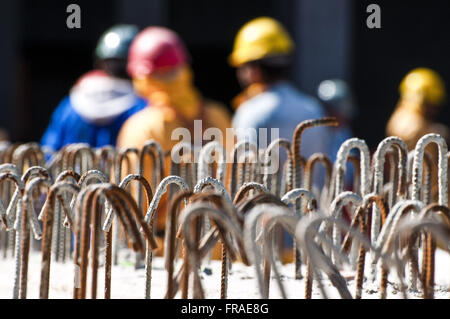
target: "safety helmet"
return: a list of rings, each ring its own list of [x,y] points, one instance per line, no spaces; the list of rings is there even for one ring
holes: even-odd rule
[[[353,95],[351,89],[348,84],[344,81],[339,79],[329,79],[321,82],[318,87],[317,92],[319,99],[324,103],[326,107],[330,109],[344,117],[350,119],[354,117],[355,113],[355,109],[353,101]]]
[[[97,46],[95,50],[95,54],[98,59],[108,59],[112,58],[127,59],[128,51],[132,41],[139,31],[135,25],[120,24],[112,27],[103,33],[98,42]]]
[[[184,44],[178,35],[174,32],[166,28],[152,26],[154,27],[148,27],[139,33],[134,40],[131,45],[129,53],[127,69],[128,73],[133,77],[142,76],[147,76],[156,71],[163,70],[169,70],[179,66],[188,62],[189,58],[187,51]]]
[[[279,22],[272,18],[268,17],[259,17],[248,22],[240,29],[235,39],[233,51],[229,57],[229,62],[231,66],[238,67],[245,63],[266,58],[287,55],[291,54],[294,49],[294,43],[286,30]]]
[[[432,70],[427,68],[416,68],[408,73],[402,81],[399,88],[400,93],[402,98],[409,97],[413,97],[435,105],[441,105],[446,96],[445,85],[439,74]]]

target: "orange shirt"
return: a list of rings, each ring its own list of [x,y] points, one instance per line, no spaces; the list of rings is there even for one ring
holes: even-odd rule
[[[174,129],[181,127],[189,128],[193,126],[194,118],[190,122],[183,118],[172,108],[161,106],[150,106],[131,116],[123,125],[118,135],[117,144],[117,148],[135,147],[140,150],[147,141],[152,139],[158,142],[165,153],[169,152],[173,146],[181,141],[178,140],[171,140],[171,136]],[[202,127],[203,131],[210,127],[215,127],[221,129],[224,139],[226,135],[226,128],[231,128],[231,121],[230,116],[225,108],[217,103],[209,101],[204,101],[202,115],[194,119],[200,119],[203,117]],[[167,203],[167,194],[162,198],[157,211],[156,220],[157,230],[163,230],[165,225],[165,218]],[[170,174],[170,167],[171,163],[170,156],[165,159],[165,177]],[[144,172],[144,176],[150,181],[150,172],[147,168]],[[193,143],[194,134],[190,128],[192,141],[189,142]],[[157,190],[153,188],[153,193]],[[232,143],[235,141],[226,141]],[[144,165],[149,168],[150,165]]]

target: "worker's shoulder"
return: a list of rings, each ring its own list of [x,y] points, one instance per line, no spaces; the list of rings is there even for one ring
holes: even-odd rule
[[[387,124],[386,131],[387,134],[401,137],[403,139],[411,139],[420,134],[420,132],[424,127],[428,125],[428,121],[424,117],[417,113],[409,110],[402,107],[398,107],[394,112],[389,120]]]
[[[398,107],[393,113],[390,118],[388,123],[392,123],[392,125],[396,125],[413,126],[415,126],[411,124],[421,124],[427,122],[426,118],[421,115],[421,114],[414,112],[402,107]]]
[[[241,110],[247,112],[258,109],[261,111],[266,109],[269,110],[274,107],[280,104],[281,100],[280,96],[277,91],[272,90],[268,90],[257,95],[249,99],[241,104],[237,110]]]
[[[147,108],[148,104],[146,100],[136,95],[134,97],[135,101],[133,105],[128,109],[124,112],[121,114],[123,115],[127,117],[127,118],[137,113],[142,110]]]
[[[133,114],[125,121],[124,125],[131,126],[135,127],[135,128],[143,126],[147,126],[152,122],[156,121],[160,121],[162,120],[164,116],[162,112],[156,108],[152,108],[151,106],[149,107],[145,107],[142,109]]]
[[[72,105],[71,100],[69,95],[66,95],[60,102],[53,112],[52,116],[52,120],[58,122],[62,125],[68,127],[72,126],[73,123],[84,122],[81,118],[80,116],[75,110]]]
[[[273,118],[276,114],[279,107],[280,103],[279,97],[273,92],[263,92],[242,103],[237,109],[233,117],[233,127],[258,127],[262,125],[268,121],[266,120]]]
[[[117,144],[122,147],[134,147],[141,148],[148,139],[154,139],[162,145],[169,130],[167,121],[165,119],[163,111],[156,107],[149,106],[145,108],[129,117],[123,124],[120,130]]]
[[[275,85],[270,89],[250,99],[242,104],[238,109],[236,113],[246,117],[254,115],[258,117],[273,116],[288,116],[292,115],[312,118],[324,116],[324,111],[319,101],[313,97],[303,93],[288,82],[282,82],[282,83]]]

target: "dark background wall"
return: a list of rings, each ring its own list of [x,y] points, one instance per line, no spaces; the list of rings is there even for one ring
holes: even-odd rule
[[[291,33],[297,44],[296,58],[291,77],[298,87],[310,94],[315,94],[315,88],[321,80],[331,77],[339,77],[347,80],[354,87],[360,112],[353,126],[357,136],[366,139],[372,149],[383,136],[385,124],[398,99],[397,87],[403,76],[411,69],[418,66],[434,67],[450,84],[450,48],[446,35],[450,29],[450,2],[428,0],[426,4],[407,1],[319,0],[267,0],[251,1],[233,0],[221,1],[193,0],[189,1],[169,0],[102,0],[52,1],[12,0],[3,2],[0,14],[0,26],[3,32],[3,42],[0,54],[0,96],[2,96],[0,125],[8,129],[13,140],[27,141],[40,139],[52,111],[80,75],[92,68],[92,53],[100,33],[116,22],[134,23],[141,27],[154,24],[164,25],[174,29],[184,38],[191,53],[196,83],[205,96],[219,100],[226,104],[239,92],[234,70],[227,65],[227,57],[231,50],[235,34],[246,21],[257,16],[268,15],[281,20]],[[366,8],[369,3],[379,3],[382,13],[382,30],[375,30],[366,28]],[[68,29],[65,24],[67,16],[66,8],[69,3],[80,4],[82,29]],[[444,107],[440,121],[450,124],[449,112]]]
[[[361,110],[357,120],[354,124],[355,131],[373,146],[383,136],[385,125],[398,99],[398,85],[406,73],[413,68],[424,66],[435,69],[443,78],[447,84],[447,89],[450,93],[450,42],[448,35],[450,28],[450,1],[443,1],[431,0],[429,1],[356,1],[353,30],[354,34],[353,53],[354,59],[352,64],[353,84],[356,91]],[[365,11],[367,4],[373,2],[380,3],[382,14],[382,30],[371,30],[363,27],[367,15]],[[450,114],[446,102],[438,120],[450,126]]]

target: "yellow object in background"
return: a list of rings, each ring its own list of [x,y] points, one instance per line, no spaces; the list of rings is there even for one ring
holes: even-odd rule
[[[231,66],[238,67],[245,63],[265,58],[283,55],[287,55],[292,53],[294,49],[294,44],[291,38],[283,26],[277,20],[267,17],[261,17],[252,20],[244,25],[239,31],[235,39],[233,51],[229,57],[229,62]]]
[[[424,105],[424,103],[432,104],[437,106],[442,104],[446,97],[445,86],[443,81],[439,74],[432,70],[427,68],[417,68],[408,73],[402,81],[399,88],[402,100],[414,100],[419,104]],[[408,106],[412,106],[410,103]]]
[[[410,150],[414,149],[417,142],[423,135],[430,133],[436,133],[441,135],[445,138],[448,138],[448,129],[443,125],[435,123],[433,111],[442,104],[446,96],[445,85],[441,77],[433,70],[426,68],[417,68],[408,73],[402,81],[399,88],[400,98],[398,104],[387,125],[386,132],[388,136],[397,136],[403,139]]]

